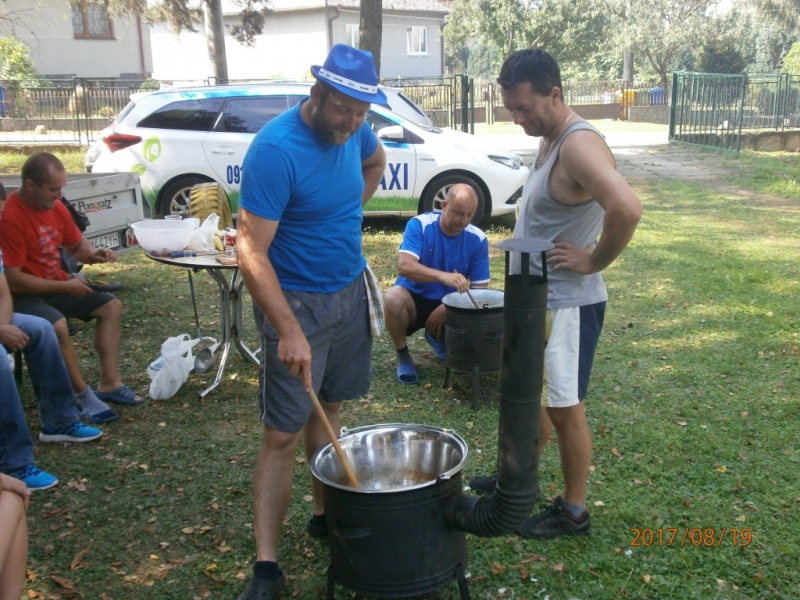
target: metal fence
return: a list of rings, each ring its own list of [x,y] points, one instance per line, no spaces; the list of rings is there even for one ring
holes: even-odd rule
[[[131,93],[139,91],[145,80],[97,79],[74,78],[65,80],[24,80],[0,81],[0,141],[13,142],[76,142],[85,144],[94,140],[99,133],[129,102]]]
[[[675,72],[673,78],[669,131],[669,140],[708,147],[740,151],[742,131],[755,130],[766,130],[783,131],[787,129],[800,127],[800,75],[786,73],[729,75],[686,72]]]
[[[499,85],[491,81],[477,81],[460,76],[450,78],[432,78],[422,79],[406,78],[383,81],[387,85],[402,88],[402,92],[427,112],[437,126],[460,127],[471,132],[475,123],[493,123],[511,120],[511,115],[503,106]],[[629,83],[622,80],[602,81],[584,81],[564,82],[564,98],[568,105],[584,107],[581,112],[595,118],[628,119],[631,107],[646,107],[667,105],[670,91],[650,82]],[[463,115],[467,104],[469,113],[468,122]],[[462,126],[463,121],[468,123],[466,128]]]
[[[34,143],[39,142],[59,142],[89,144],[98,138],[102,130],[129,102],[131,93],[156,89],[162,85],[181,87],[189,85],[214,85],[214,80],[176,81],[157,82],[153,80],[123,79],[74,78],[61,80],[32,80],[0,81],[0,142]],[[463,75],[441,78],[407,78],[382,80],[385,85],[402,88],[403,92],[427,113],[436,126],[455,128],[474,133],[475,123],[492,123],[511,120],[511,114],[503,107],[499,86],[491,81],[477,81]],[[663,104],[669,93],[647,83],[631,85],[619,80],[614,81],[564,82],[564,96],[569,105],[584,107],[581,113],[590,118],[628,118],[630,107]],[[764,95],[763,103],[775,97]]]

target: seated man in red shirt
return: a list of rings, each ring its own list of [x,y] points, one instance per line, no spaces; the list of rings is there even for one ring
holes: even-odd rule
[[[80,410],[88,421],[99,422],[116,418],[103,401],[125,404],[141,404],[145,400],[122,383],[118,374],[118,354],[120,339],[121,302],[111,294],[93,291],[82,278],[70,277],[61,267],[59,247],[63,247],[79,261],[86,264],[116,262],[116,254],[110,249],[96,249],[78,230],[65,206],[58,200],[67,181],[66,169],[58,158],[46,151],[30,155],[22,167],[22,185],[8,196],[0,226],[0,243],[6,277],[14,299],[14,312],[38,316],[46,319],[53,324]],[[95,392],[88,386],[81,375],[77,354],[68,333],[66,318],[76,318],[85,321],[96,320],[94,343],[100,362],[100,380]]]

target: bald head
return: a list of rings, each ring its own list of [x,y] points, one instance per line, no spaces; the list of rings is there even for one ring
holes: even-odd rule
[[[473,214],[477,208],[478,199],[474,189],[470,185],[461,183],[451,186],[444,200],[444,202],[450,205],[455,204],[463,205],[467,208],[471,207]]]
[[[456,184],[451,187],[442,203],[442,215],[440,219],[440,227],[445,234],[452,237],[461,233],[471,222],[478,208],[478,198],[475,191],[470,185],[464,184]]]

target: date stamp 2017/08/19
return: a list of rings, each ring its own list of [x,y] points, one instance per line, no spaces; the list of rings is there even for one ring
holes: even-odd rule
[[[727,536],[727,542],[733,546],[745,547],[751,543],[753,538],[752,531],[748,528],[710,528],[688,527],[686,528],[633,528],[629,530],[635,535],[629,545],[647,547],[654,546],[678,546],[683,547],[687,545],[697,547],[721,547]]]

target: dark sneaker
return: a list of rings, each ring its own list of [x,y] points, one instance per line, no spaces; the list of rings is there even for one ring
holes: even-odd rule
[[[271,600],[278,595],[281,590],[285,587],[286,581],[285,573],[281,572],[279,578],[275,580],[269,579],[262,579],[253,577],[244,591],[238,598],[238,600]]]
[[[591,527],[590,513],[586,509],[579,519],[574,518],[564,506],[562,498],[558,496],[551,507],[549,507],[543,512],[524,521],[517,530],[516,533],[527,539],[551,539],[562,536],[583,536],[589,534]]]
[[[479,475],[471,477],[468,482],[469,487],[479,495],[492,494],[495,490],[498,478],[496,473],[491,475]]]
[[[328,536],[327,521],[325,513],[318,515],[314,514],[307,524],[307,531],[310,536],[321,539],[327,538]]]
[[[34,463],[9,472],[8,475],[22,481],[30,491],[48,489],[54,486],[58,483],[58,479],[51,474],[46,472],[39,468]]]

